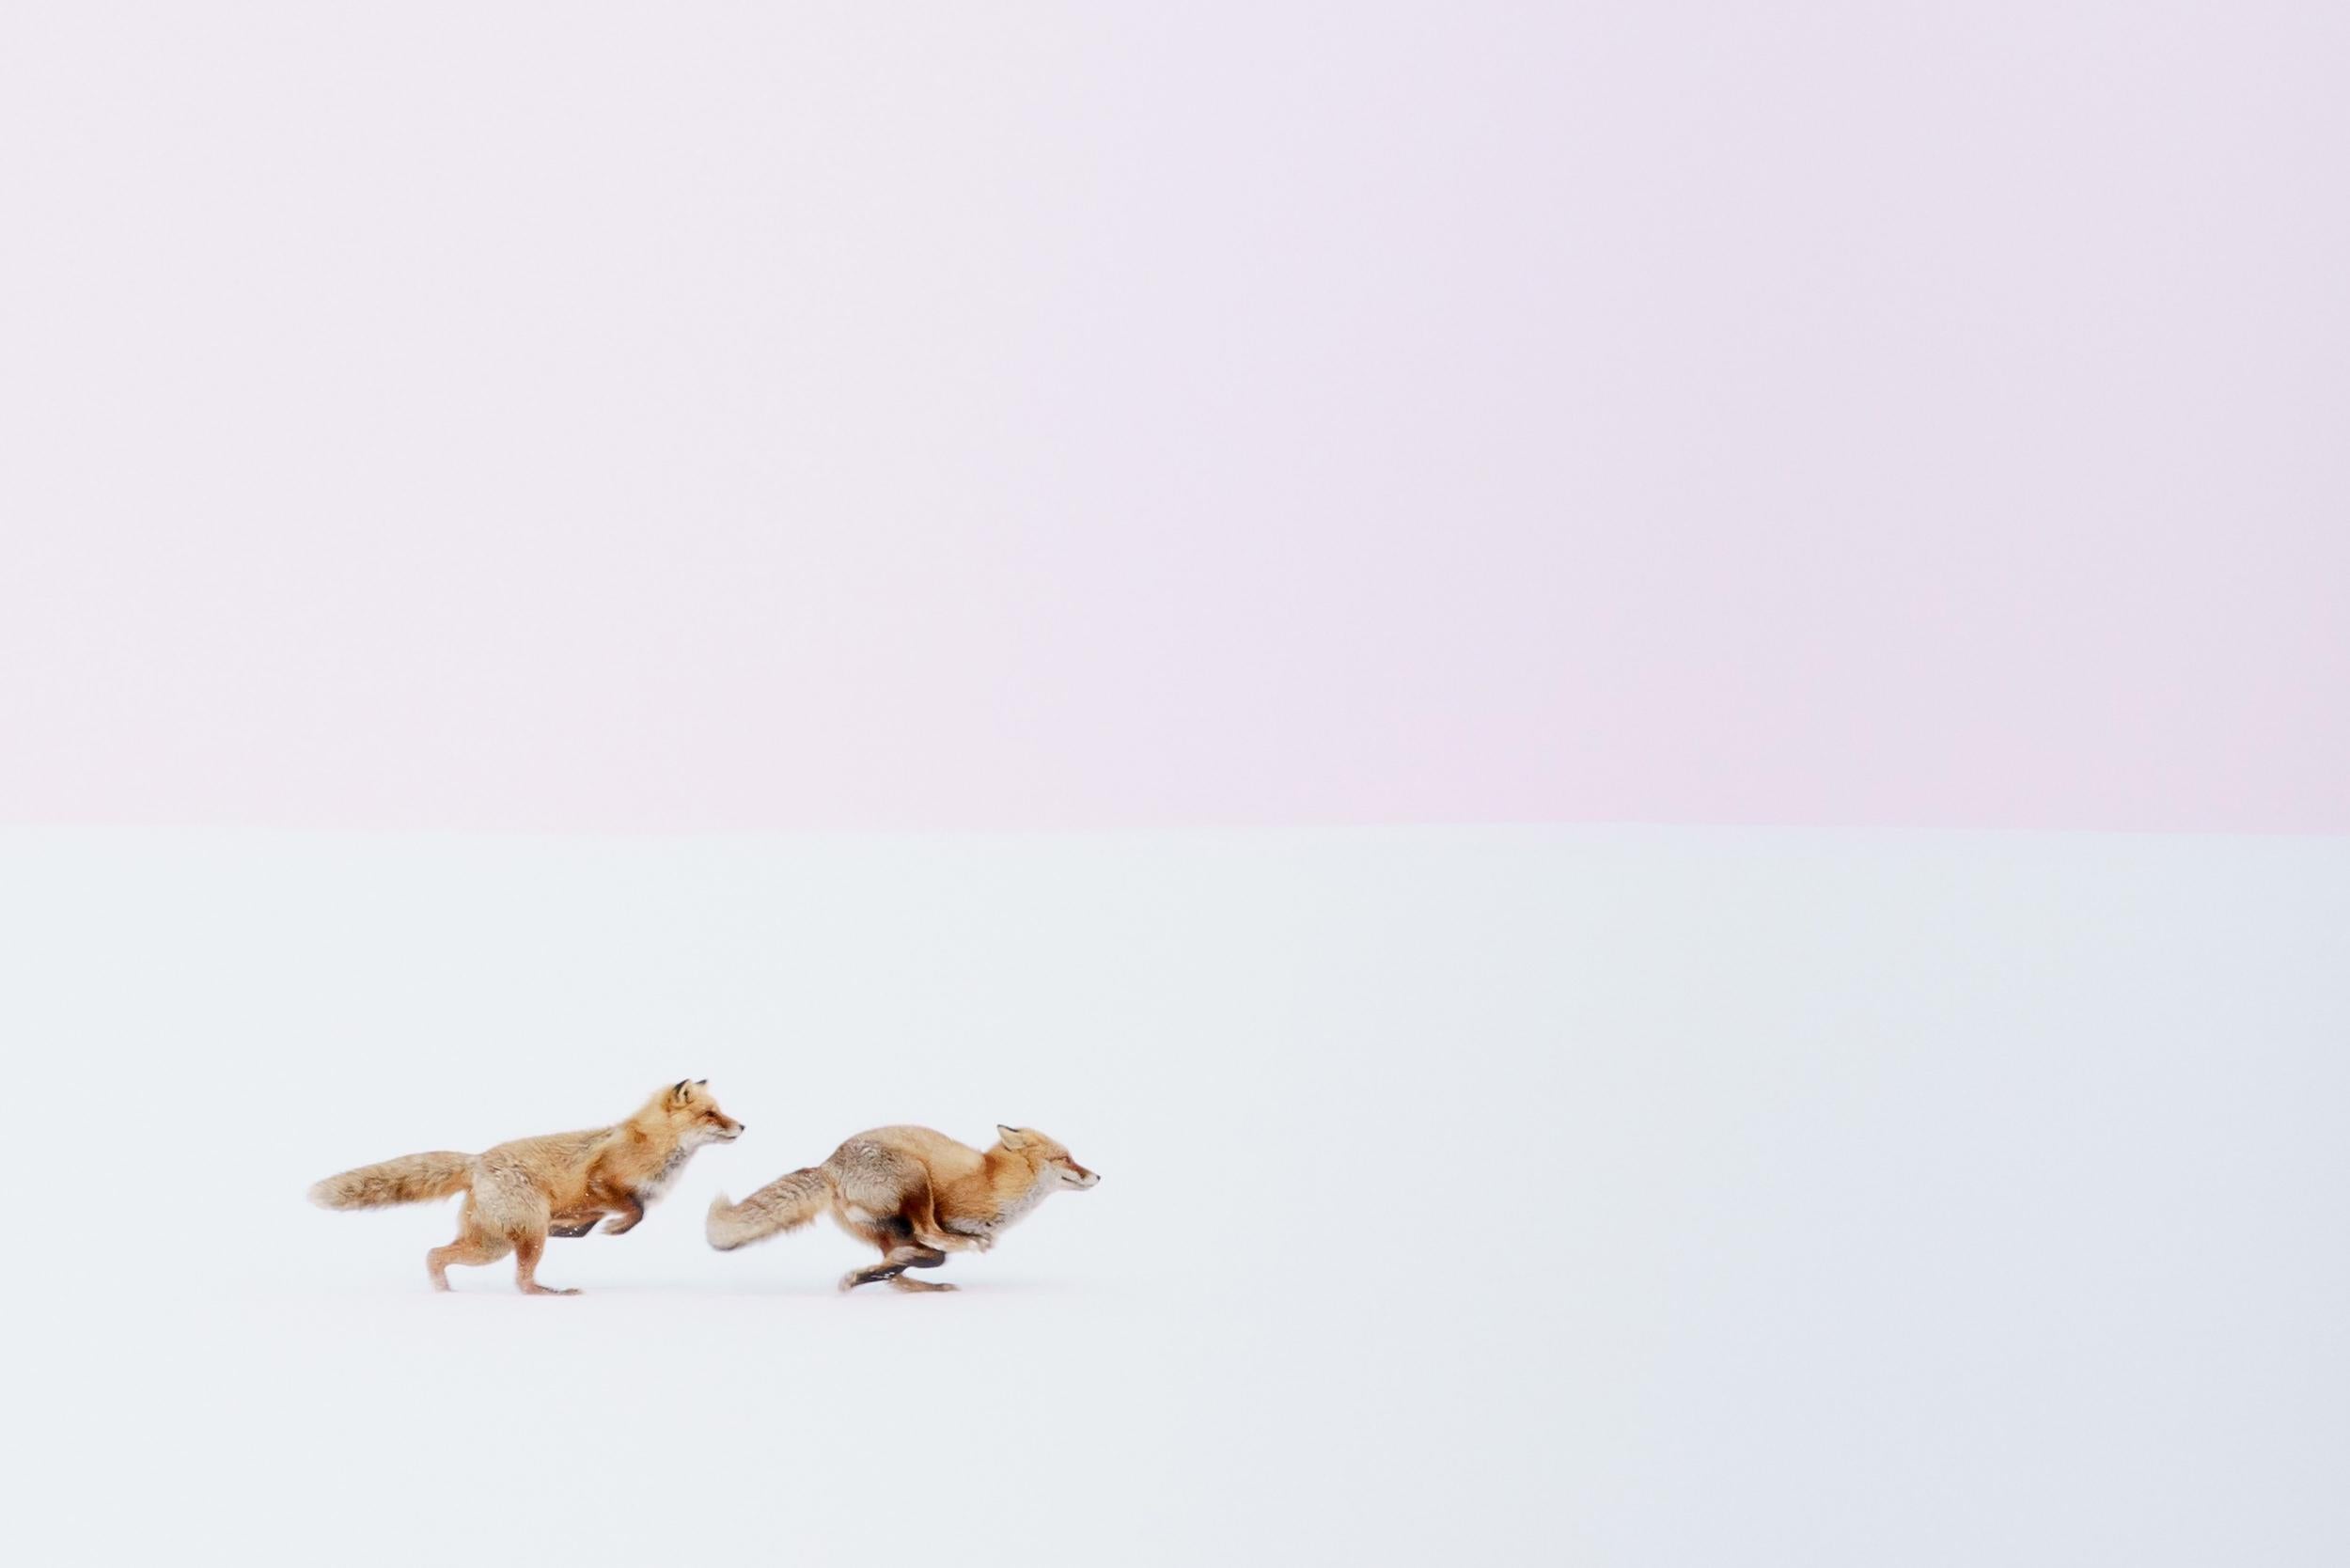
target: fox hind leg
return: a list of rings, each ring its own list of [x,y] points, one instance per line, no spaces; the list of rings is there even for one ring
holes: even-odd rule
[[[435,1290],[443,1293],[452,1290],[446,1273],[450,1265],[478,1266],[496,1262],[511,1249],[504,1238],[466,1225],[450,1244],[428,1251],[428,1268]]]
[[[949,1281],[918,1279],[904,1272],[890,1277],[888,1282],[894,1290],[910,1293],[954,1292],[960,1287]],[[906,1266],[910,1268],[933,1268],[945,1262],[947,1257],[942,1253],[933,1253],[913,1260]]]
[[[540,1284],[535,1275],[547,1240],[553,1217],[547,1195],[531,1174],[510,1162],[485,1159],[480,1162],[471,1193],[476,1227],[495,1235],[516,1254],[516,1286],[525,1294],[576,1294],[574,1290],[558,1291]],[[580,1217],[578,1212],[566,1212],[567,1222]]]
[[[885,1258],[885,1262],[902,1261],[902,1269],[930,1269],[939,1267],[947,1262],[947,1254],[939,1249],[918,1246],[901,1247]],[[890,1276],[887,1281],[894,1290],[910,1293],[951,1292],[960,1288],[952,1282],[918,1279],[904,1271]]]
[[[575,1295],[581,1293],[577,1288],[557,1289],[545,1286],[536,1280],[535,1272],[544,1248],[546,1232],[534,1231],[511,1237],[516,1259],[516,1284],[524,1294],[540,1295]]]

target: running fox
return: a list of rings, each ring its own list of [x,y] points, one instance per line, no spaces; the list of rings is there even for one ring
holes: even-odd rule
[[[682,1081],[656,1092],[633,1117],[611,1127],[513,1140],[477,1155],[445,1152],[414,1154],[331,1176],[309,1188],[310,1200],[324,1209],[355,1209],[438,1200],[464,1191],[457,1240],[428,1252],[427,1263],[435,1290],[448,1291],[448,1264],[485,1265],[514,1252],[519,1289],[529,1294],[577,1294],[577,1290],[551,1290],[534,1278],[547,1236],[582,1237],[608,1214],[607,1235],[633,1230],[697,1148],[713,1141],[733,1141],[744,1126],[721,1112],[703,1080]]]
[[[905,1269],[938,1267],[949,1251],[989,1249],[998,1235],[1058,1189],[1093,1187],[1101,1178],[1074,1162],[1064,1145],[1036,1131],[998,1125],[999,1142],[983,1152],[921,1126],[890,1126],[863,1133],[843,1143],[823,1164],[784,1175],[736,1205],[717,1197],[707,1215],[706,1232],[712,1246],[723,1251],[806,1225],[828,1209],[842,1230],[880,1249],[884,1260],[843,1276],[840,1290],[884,1280],[904,1291],[944,1291],[956,1286],[906,1278]]]

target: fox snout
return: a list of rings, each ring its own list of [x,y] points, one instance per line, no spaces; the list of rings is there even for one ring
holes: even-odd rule
[[[742,1137],[745,1125],[721,1111],[707,1088],[707,1079],[682,1079],[659,1097],[666,1105],[667,1114],[690,1147],[710,1141],[732,1141]]]

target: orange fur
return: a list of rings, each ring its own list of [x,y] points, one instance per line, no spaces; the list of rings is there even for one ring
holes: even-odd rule
[[[724,1251],[803,1226],[828,1211],[844,1231],[881,1250],[883,1262],[845,1276],[841,1289],[884,1280],[903,1291],[946,1290],[954,1287],[905,1278],[905,1269],[937,1267],[950,1251],[989,1249],[998,1235],[1055,1190],[1092,1187],[1100,1178],[1073,1161],[1065,1146],[1031,1129],[999,1127],[1000,1140],[982,1152],[923,1126],[894,1126],[872,1130],[845,1141],[822,1165],[791,1172],[735,1205],[720,1196],[709,1211],[705,1230],[712,1246]]]
[[[606,1234],[632,1230],[697,1147],[740,1137],[744,1125],[723,1113],[702,1081],[682,1081],[654,1093],[634,1116],[610,1127],[513,1140],[475,1155],[448,1152],[411,1155],[342,1173],[315,1184],[308,1196],[321,1207],[346,1209],[430,1200],[464,1192],[457,1240],[428,1254],[428,1268],[436,1290],[446,1290],[449,1264],[482,1265],[514,1253],[519,1288],[528,1294],[560,1294],[536,1282],[536,1267],[548,1235],[580,1236],[607,1215]]]

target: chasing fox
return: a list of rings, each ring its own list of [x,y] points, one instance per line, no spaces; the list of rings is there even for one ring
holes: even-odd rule
[[[736,1204],[719,1196],[708,1211],[705,1232],[713,1247],[725,1251],[806,1225],[828,1210],[843,1231],[881,1250],[882,1262],[848,1273],[838,1283],[841,1291],[885,1280],[899,1291],[951,1291],[953,1284],[910,1278],[907,1269],[938,1267],[951,1251],[990,1249],[998,1236],[1057,1190],[1091,1188],[1101,1177],[1074,1162],[1066,1147],[1040,1132],[998,1125],[999,1141],[981,1152],[923,1126],[889,1126],[848,1138],[821,1165],[790,1172]]]
[[[577,1294],[539,1284],[535,1274],[548,1236],[581,1237],[608,1215],[605,1233],[618,1235],[634,1228],[698,1147],[739,1138],[744,1125],[721,1112],[705,1080],[682,1080],[653,1094],[635,1114],[614,1126],[507,1141],[477,1155],[449,1152],[413,1154],[341,1173],[313,1184],[309,1200],[324,1209],[352,1209],[435,1200],[464,1192],[457,1239],[426,1254],[434,1290],[450,1290],[446,1269],[452,1264],[483,1265],[513,1253],[518,1289],[528,1294]]]

